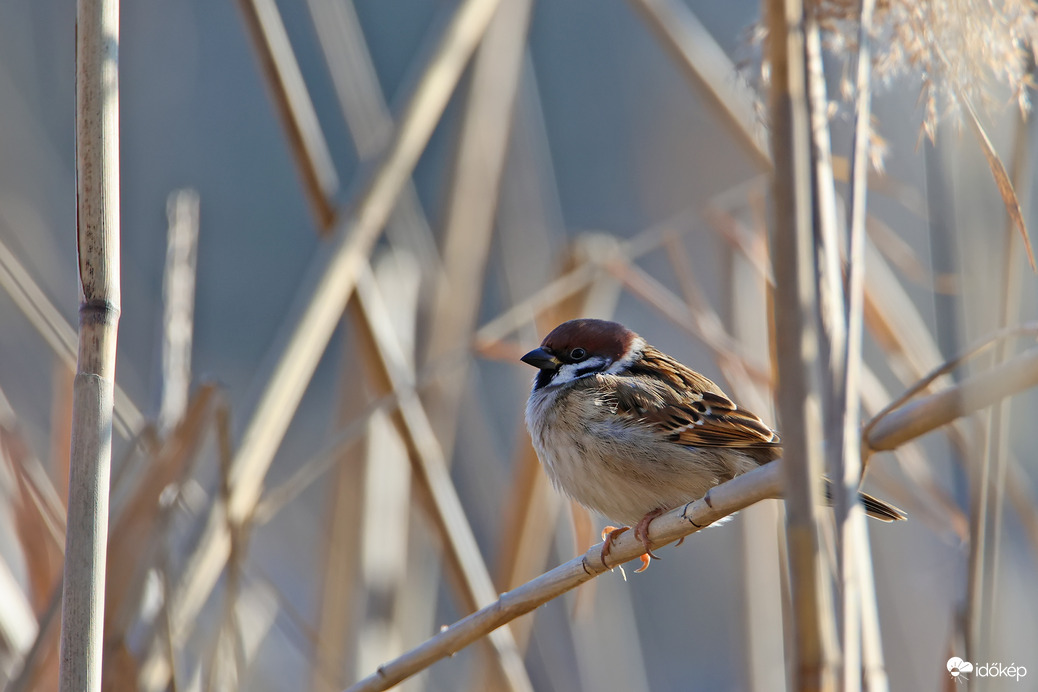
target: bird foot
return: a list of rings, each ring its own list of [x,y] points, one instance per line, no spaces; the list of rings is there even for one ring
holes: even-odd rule
[[[605,526],[602,532],[603,547],[600,556],[603,566],[607,567],[606,558],[610,551],[613,543],[617,537],[630,529],[630,527],[623,527]],[[651,560],[648,553],[640,556],[640,560],[643,565],[638,569],[634,571],[637,573],[644,572],[648,567]]]
[[[666,512],[667,508],[658,508],[649,512],[639,521],[634,530],[636,538],[642,542],[646,552],[646,556],[657,559],[661,559],[652,552],[649,537],[649,526],[652,521]]]

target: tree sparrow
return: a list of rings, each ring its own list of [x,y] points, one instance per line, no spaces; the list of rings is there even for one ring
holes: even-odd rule
[[[581,504],[614,520],[635,526],[635,535],[646,547],[645,567],[651,554],[647,529],[653,519],[671,509],[704,496],[712,487],[781,456],[780,436],[756,415],[736,405],[715,383],[656,349],[632,331],[615,322],[581,318],[561,324],[520,360],[539,369],[527,404],[526,421],[536,451],[553,484]],[[859,494],[867,514],[887,522],[906,518],[900,510],[871,496]],[[612,541],[624,528],[609,531],[602,554],[604,560]]]

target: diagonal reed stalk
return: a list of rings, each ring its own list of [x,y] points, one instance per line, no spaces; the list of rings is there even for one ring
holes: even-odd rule
[[[227,404],[224,393],[214,383],[205,383],[196,390],[176,428],[171,430],[148,464],[148,470],[122,507],[113,511],[110,531],[112,538],[108,551],[109,572],[106,584],[106,642],[128,631],[138,614],[140,594],[145,588],[147,571],[157,562],[162,543],[151,538],[162,533],[160,528],[168,510],[162,501],[162,495],[169,487],[182,487],[194,469],[205,434],[212,426],[213,420],[226,415]]]
[[[477,351],[493,352],[498,343],[514,332],[538,320],[542,314],[586,288],[596,277],[601,256],[591,255],[523,300],[517,302],[488,321],[476,330],[474,337],[474,346]],[[692,231],[693,210],[686,209],[663,221],[646,228],[629,239],[620,243],[611,257],[613,261],[622,256],[632,261],[657,249],[674,233],[682,235]],[[515,353],[516,358],[523,354]]]
[[[940,362],[939,351],[923,319],[899,281],[873,243],[866,242],[866,251],[870,277],[865,287],[865,322],[872,337],[886,353],[886,362],[904,383],[910,383],[916,378],[925,378],[910,391],[925,389],[934,383],[948,384],[947,370],[943,369],[924,377],[931,364]],[[957,533],[962,524],[963,515],[913,448],[899,448],[898,454],[908,474],[923,492],[923,496],[905,493],[902,487],[889,484],[885,489],[901,505],[907,508],[911,514],[930,521],[932,528],[940,533],[950,529]],[[714,208],[711,217],[725,221],[718,231],[744,255],[760,276],[770,279],[764,247],[739,229],[729,215]],[[892,398],[870,369],[862,363],[866,398],[872,411],[878,412],[885,408]],[[962,441],[961,420],[947,430],[955,445]]]
[[[628,532],[613,544],[607,560],[601,561],[601,543],[593,546],[585,553],[504,594],[496,601],[445,629],[421,645],[393,661],[383,665],[374,673],[348,688],[348,692],[371,692],[388,689],[435,662],[458,651],[487,633],[605,572],[616,566],[638,558],[644,551],[644,546]],[[781,464],[769,464],[710,490],[710,501],[702,499],[662,516],[653,522],[653,536],[651,543],[654,547],[666,545],[742,508],[778,493],[782,485]]]
[[[727,55],[687,5],[677,0],[631,0],[631,4],[638,10],[698,93],[706,96],[708,102],[722,117],[722,122],[757,165],[766,170],[771,168],[771,155],[767,134],[755,110],[756,94],[738,75]]]
[[[970,548],[964,622],[966,652],[973,660],[983,660],[991,654],[991,642],[995,629],[999,571],[999,559],[1006,479],[1010,464],[1006,447],[1009,433],[1008,402],[999,402],[989,411],[983,426],[983,449],[979,453],[979,467],[974,469],[971,478]],[[1024,221],[1023,208],[1016,191],[1029,192],[1029,126],[1022,117],[1016,119],[1012,144],[1011,176],[1005,168],[967,96],[960,90],[955,93],[960,101],[971,129],[988,163],[1006,209],[1007,224],[1000,269],[1002,281],[997,294],[997,325],[1003,332],[1019,311],[1021,274],[1018,262],[1019,247],[1015,230],[1019,232],[1024,242],[1024,250],[1034,270],[1034,261]],[[994,363],[1003,362],[1008,352],[1008,340],[996,344]]]
[[[525,424],[520,424],[519,447],[515,452],[510,495],[500,536],[501,543],[515,546],[510,550],[502,552],[497,571],[497,583],[504,588],[513,588],[541,573],[546,565],[552,546],[544,537],[552,534],[561,511],[568,502],[553,490],[525,431]],[[612,317],[612,308],[600,313],[591,310],[596,301],[596,282],[592,281],[585,289],[568,297],[540,316],[536,323],[538,335],[545,334],[555,326],[569,319],[592,315],[604,318]],[[600,262],[601,244],[577,240],[568,248],[559,271],[564,274],[584,262]],[[522,650],[526,652],[532,632],[533,617],[515,623],[516,638]],[[575,512],[583,513],[582,509],[576,507]]]
[[[434,509],[433,519],[441,524],[439,532],[447,543],[446,555],[463,579],[464,587],[461,591],[466,609],[473,610],[494,601],[496,592],[448,472],[444,456],[424,408],[412,387],[414,374],[408,368],[399,345],[393,335],[387,311],[370,274],[365,273],[358,282],[359,326],[378,356],[375,364],[388,390],[413,392],[400,398],[395,416],[409,450],[416,476],[427,491]],[[508,629],[496,633],[491,639],[504,675],[503,682],[512,690],[532,689],[513,637]]]
[[[46,605],[46,593],[54,579],[55,569],[60,566],[60,548],[48,533],[48,523],[42,516],[42,507],[32,500],[27,476],[19,473],[20,467],[40,464],[32,457],[29,448],[15,428],[12,414],[1,390],[0,393],[0,468],[17,477],[18,489],[11,507],[15,532],[23,547],[29,584],[24,590],[10,569],[7,558],[0,556],[0,601],[6,605],[0,612],[0,641],[4,649],[0,654],[0,661],[6,669],[12,659],[17,660],[21,653],[28,650],[40,630],[35,613],[43,611]]]
[[[239,0],[238,4],[258,56],[261,68],[279,114],[313,214],[322,233],[329,232],[336,220],[336,211],[332,202],[340,184],[335,168],[287,34],[274,0]]]
[[[11,250],[0,241],[0,286],[5,290],[30,323],[70,372],[76,367],[77,338],[75,330],[66,320],[59,309],[51,301]],[[117,383],[115,389],[114,430],[128,440],[145,426],[144,415]],[[67,449],[62,452],[67,455]]]
[[[485,262],[485,252],[488,248],[494,208],[494,197],[506,150],[509,117],[516,88],[525,42],[525,28],[529,14],[529,4],[509,4],[509,13],[499,14],[497,21],[492,24],[477,59],[469,112],[459,165],[458,183],[455,188],[460,196],[452,207],[457,213],[450,216],[448,240],[450,271],[444,275],[456,280],[469,275],[468,264],[481,267]],[[478,301],[469,308],[458,305],[456,299],[446,304],[435,324],[451,327],[447,331],[433,332],[433,349],[438,348],[445,332],[456,341],[455,331],[461,327],[451,315],[471,313],[473,322]],[[308,104],[305,87],[292,70],[283,69],[267,73],[270,81],[280,72],[281,83],[271,85],[277,100],[283,100],[293,93]],[[462,593],[470,609],[489,595],[479,596],[478,580],[474,582],[474,563],[454,554],[456,568],[460,569],[469,590]],[[286,47],[276,54],[260,34],[257,38],[263,59],[294,66],[294,59]],[[497,144],[497,162],[489,164],[498,171],[487,172],[474,165],[484,153],[489,139]],[[435,515],[442,519],[443,510],[454,503],[444,503],[442,489],[430,489]],[[413,408],[411,398],[401,400],[400,414],[409,433],[405,437],[413,440],[415,423],[409,422],[405,412]],[[292,120],[295,109],[282,104],[280,109],[290,136],[302,126]],[[484,251],[472,253],[472,232],[474,227],[483,227]],[[522,667],[513,660],[505,668],[510,686],[525,684],[515,674]],[[451,396],[446,395],[434,409],[447,419],[453,418]],[[465,530],[452,525],[449,516],[442,527],[449,532],[444,538],[450,547],[459,547],[451,536]],[[467,288],[477,280],[470,276],[461,283]],[[276,11],[270,10],[267,22],[275,24]],[[508,648],[499,648],[499,654],[509,661]],[[304,157],[299,164],[306,170],[312,163]],[[312,134],[312,139],[324,142],[319,130]],[[450,423],[443,423],[436,428],[445,431],[451,428]],[[419,480],[428,481],[428,473],[419,473]],[[314,7],[322,17],[326,14],[323,8]],[[424,447],[415,445],[420,458]],[[362,150],[368,143],[359,142],[357,147]],[[461,243],[451,242],[449,238],[462,239]],[[478,297],[478,292],[468,292],[469,296]],[[499,129],[500,135],[489,135]]]
[[[300,292],[302,308],[289,330],[283,347],[248,424],[230,468],[231,490],[228,507],[212,505],[198,546],[187,559],[183,578],[174,591],[175,607],[170,614],[176,642],[184,641],[229,555],[230,539],[222,513],[227,512],[236,523],[249,516],[260,496],[264,477],[363,269],[368,256],[437,123],[467,63],[482,36],[498,4],[496,0],[466,0],[457,9],[404,114],[385,158],[351,213],[339,225],[330,246],[317,257]],[[169,671],[155,647],[142,676],[146,690],[164,687]]]
[[[0,463],[14,479],[15,489],[11,506],[14,528],[24,551],[25,568],[27,573],[29,597],[35,612],[41,612],[46,606],[55,580],[62,568],[64,543],[65,511],[60,497],[40,460],[32,454],[31,446],[21,432],[14,411],[10,408],[4,393],[0,389]]]
[[[366,164],[383,154],[395,128],[357,13],[352,0],[307,0],[307,4],[345,122],[348,127],[359,157]],[[400,194],[386,230],[387,236],[394,245],[405,247],[415,256],[425,274],[433,274],[440,263],[433,235],[413,183],[409,179]]]

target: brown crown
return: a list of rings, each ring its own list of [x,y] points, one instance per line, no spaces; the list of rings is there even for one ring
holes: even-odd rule
[[[540,346],[546,350],[558,356],[569,354],[573,348],[584,348],[589,354],[607,357],[614,362],[624,356],[637,334],[616,322],[594,319],[578,319],[565,322],[558,326],[547,335]]]

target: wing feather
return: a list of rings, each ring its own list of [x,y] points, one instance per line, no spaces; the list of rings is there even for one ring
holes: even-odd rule
[[[716,384],[648,345],[642,359],[633,365],[627,373],[614,375],[602,374],[594,378],[603,405],[610,407],[616,415],[628,418],[632,423],[652,426],[677,445],[698,447],[720,447],[750,449],[775,449],[781,446],[779,436],[756,415],[734,403]]]

